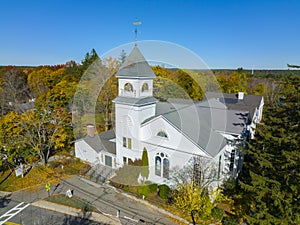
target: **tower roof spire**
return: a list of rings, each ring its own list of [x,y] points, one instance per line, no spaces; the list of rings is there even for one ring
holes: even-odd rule
[[[119,77],[144,78],[152,78],[156,77],[152,70],[148,63],[140,51],[136,44],[135,44],[134,48],[128,56],[118,72],[117,72],[116,76]]]

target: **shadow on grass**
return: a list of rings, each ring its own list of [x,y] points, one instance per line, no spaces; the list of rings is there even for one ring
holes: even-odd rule
[[[10,172],[0,183],[0,185],[3,183],[10,177],[13,172],[14,171],[10,171]]]

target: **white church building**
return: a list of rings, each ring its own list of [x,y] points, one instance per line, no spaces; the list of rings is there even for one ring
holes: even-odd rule
[[[252,138],[254,134],[255,124],[261,121],[264,102],[262,96],[247,95],[241,92],[236,94],[212,93],[206,93],[206,98],[202,101],[195,101],[180,99],[170,99],[163,103],[153,97],[153,80],[156,76],[136,45],[116,75],[118,79],[118,97],[114,100],[115,108],[115,129],[98,134],[94,134],[94,126],[88,126],[88,135],[84,138],[75,141],[75,153],[77,157],[94,165],[99,164],[117,169],[130,162],[142,158],[142,153],[146,150],[148,154],[149,172],[148,180],[152,182],[169,184],[173,170],[183,168],[195,157],[209,161],[217,171],[217,178],[221,181],[230,176],[236,177],[242,166],[243,156],[238,149],[238,145],[242,144],[248,136]]]

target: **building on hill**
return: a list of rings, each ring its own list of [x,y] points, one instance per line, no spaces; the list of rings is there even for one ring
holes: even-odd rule
[[[263,106],[263,97],[247,95],[241,92],[237,94],[207,93],[204,101],[194,101],[182,99],[170,99],[166,102],[160,102],[153,97],[153,79],[155,75],[136,45],[116,75],[118,79],[118,97],[114,100],[115,108],[115,129],[95,135],[93,126],[88,126],[88,136],[75,142],[75,153],[78,158],[93,164],[100,164],[117,169],[122,167],[132,161],[142,158],[143,151],[147,151],[149,168],[149,176],[146,178],[152,182],[172,185],[173,171],[182,169],[193,161],[196,173],[192,177],[202,180],[210,178],[203,174],[201,162],[209,162],[210,167],[216,171],[214,185],[218,186],[224,179],[237,176],[242,167],[243,156],[238,149],[239,145],[243,143],[247,135],[253,137],[255,124],[261,121]],[[200,169],[197,173],[197,165]]]

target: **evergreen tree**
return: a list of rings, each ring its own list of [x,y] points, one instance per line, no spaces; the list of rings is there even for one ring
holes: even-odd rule
[[[146,148],[143,149],[142,158],[142,166],[141,175],[143,178],[144,179],[148,179],[149,175],[149,164],[148,153],[146,149]]]
[[[122,50],[120,55],[118,59],[119,60],[119,64],[121,65],[125,62],[127,55],[125,51],[126,50]]]
[[[247,142],[244,169],[239,181],[239,184],[244,195],[249,197],[249,209],[247,220],[252,224],[300,224],[300,155],[299,146],[300,140],[299,135],[300,131],[299,124],[300,115],[299,106],[300,99],[299,94],[300,77],[296,77],[283,84],[280,95],[280,98],[277,105],[273,107],[267,107],[264,111],[264,124],[258,125],[255,136],[255,140]]]
[[[84,60],[83,59],[80,67],[81,72],[84,73],[88,68],[95,60],[99,60],[100,59],[98,55],[95,50],[96,49],[92,49],[90,53],[86,53]]]

